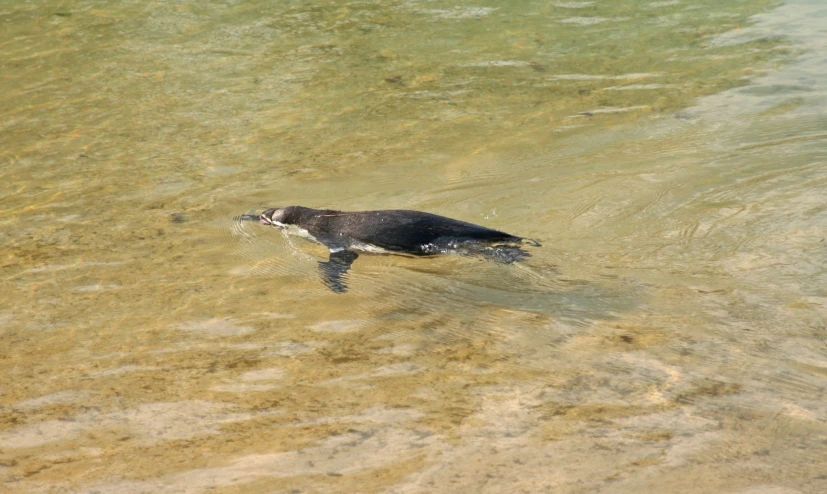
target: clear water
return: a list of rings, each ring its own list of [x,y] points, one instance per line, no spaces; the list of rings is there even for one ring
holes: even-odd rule
[[[26,492],[635,492],[820,493],[827,490],[827,6],[816,0],[764,1],[400,2],[119,2],[0,2],[0,478],[3,492]],[[231,217],[254,210],[293,204],[349,210],[403,208],[434,212],[542,241],[527,263],[507,266],[454,256],[427,259],[362,255],[351,269],[348,294],[333,294],[319,281],[316,262],[327,259],[325,249]]]

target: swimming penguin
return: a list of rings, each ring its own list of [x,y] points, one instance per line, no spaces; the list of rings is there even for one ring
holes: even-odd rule
[[[344,276],[358,257],[360,252],[378,254],[391,254],[421,257],[454,252],[463,255],[478,255],[494,261],[507,264],[524,260],[531,255],[519,247],[524,242],[539,247],[539,242],[524,239],[504,232],[433,214],[410,210],[389,210],[346,212],[334,210],[320,210],[297,206],[288,207],[267,209],[259,216],[245,215],[238,218],[244,220],[259,220],[262,224],[275,226],[291,234],[295,234],[324,245],[330,250],[329,260],[319,264],[322,279],[331,290],[338,293],[348,291]]]

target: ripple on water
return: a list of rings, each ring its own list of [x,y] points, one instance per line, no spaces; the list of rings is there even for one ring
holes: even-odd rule
[[[556,7],[574,9],[587,8],[595,3],[592,1],[581,1],[577,2],[555,2],[551,4]]]
[[[231,383],[212,386],[210,389],[214,391],[233,393],[239,393],[260,392],[269,391],[280,388],[281,385],[242,382]]]
[[[291,358],[311,353],[327,344],[328,343],[323,342],[305,341],[303,342],[285,342],[278,344],[275,350],[266,351],[260,355],[263,358],[279,357],[284,358]]]
[[[184,323],[177,325],[177,328],[185,331],[192,332],[215,337],[229,337],[242,335],[254,332],[256,329],[252,327],[237,325],[235,321],[229,318],[214,318],[202,321]]]
[[[35,447],[57,442],[68,441],[100,429],[125,429],[140,436],[145,443],[192,438],[201,435],[220,433],[222,424],[249,420],[257,416],[272,414],[270,411],[263,414],[237,413],[234,405],[197,400],[166,403],[153,403],[141,405],[135,408],[111,412],[88,411],[73,416],[68,420],[50,420],[17,427],[0,433],[0,446],[11,449]]]
[[[385,427],[366,434],[361,431],[332,436],[321,441],[316,445],[297,451],[248,455],[236,457],[223,466],[185,471],[156,480],[142,481],[126,481],[108,485],[102,483],[93,487],[101,492],[138,493],[150,491],[171,490],[201,491],[244,484],[257,477],[280,478],[308,475],[327,477],[357,474],[393,465],[401,457],[409,458],[421,453],[438,442],[434,436],[421,434],[399,427]]]
[[[260,369],[246,372],[240,376],[236,382],[216,385],[210,388],[214,391],[220,391],[232,393],[242,393],[264,391],[268,391],[282,387],[281,381],[284,379],[286,373],[281,367],[272,367],[267,369]]]
[[[214,236],[206,240],[229,250],[235,256],[246,262],[231,269],[230,274],[240,276],[300,276],[314,258],[302,249],[304,241],[292,238],[279,230],[251,221],[243,221],[237,215],[235,219],[228,218],[217,223],[218,227],[208,232]],[[255,214],[264,208],[249,211],[245,214]]]
[[[34,410],[55,405],[79,403],[89,398],[91,395],[88,391],[72,390],[67,390],[46,395],[41,397],[23,401],[14,404],[12,407],[23,410]]]
[[[352,320],[335,320],[333,321],[325,321],[308,326],[308,329],[318,332],[329,333],[349,333],[357,330],[364,326],[368,321]]]
[[[240,381],[270,381],[283,379],[285,375],[284,369],[278,368],[269,368],[265,369],[261,369],[244,373],[240,377]]]

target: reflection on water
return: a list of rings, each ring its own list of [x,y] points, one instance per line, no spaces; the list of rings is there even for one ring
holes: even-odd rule
[[[491,4],[432,2],[201,3],[79,2],[0,2],[0,239],[2,246],[0,337],[0,483],[9,492],[436,492],[648,492],[814,493],[827,491],[827,337],[827,145],[826,9],[816,0],[737,2],[630,1]],[[348,294],[333,294],[318,281],[317,263],[328,256],[324,248],[233,217],[252,210],[293,204],[349,210],[407,208],[442,214],[542,241],[525,264],[503,265],[457,256],[418,259],[362,255],[350,271]]]

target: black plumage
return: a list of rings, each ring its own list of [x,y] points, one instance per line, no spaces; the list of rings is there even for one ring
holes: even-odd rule
[[[432,255],[436,253],[433,249],[473,241],[480,241],[488,243],[518,243],[521,238],[500,231],[429,213],[407,210],[389,210],[350,212],[330,210],[318,210],[297,206],[267,210],[262,216],[266,222],[297,226],[307,231],[322,243],[333,249],[351,247],[354,242],[376,246],[392,252],[413,255]]]
[[[451,252],[456,252],[465,255],[478,255],[502,263],[518,262],[531,255],[520,248],[523,238],[500,231],[434,214],[410,210],[389,210],[346,212],[334,210],[320,210],[297,206],[269,209],[260,215],[259,222],[283,228],[296,226],[330,249],[331,255],[328,261],[320,263],[320,271],[327,286],[337,293],[348,290],[343,277],[358,256],[358,252],[386,253],[418,256],[428,256]],[[531,245],[540,246],[536,241],[528,241]]]

